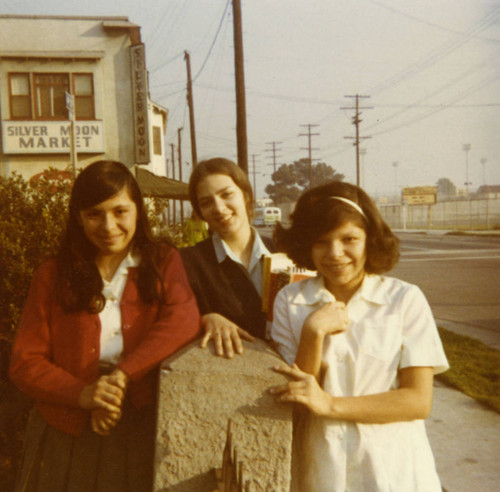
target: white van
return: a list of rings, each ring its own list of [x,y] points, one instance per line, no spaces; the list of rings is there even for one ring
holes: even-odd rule
[[[280,208],[276,207],[264,207],[260,208],[256,208],[254,211],[254,226],[272,226],[281,221],[281,212]]]

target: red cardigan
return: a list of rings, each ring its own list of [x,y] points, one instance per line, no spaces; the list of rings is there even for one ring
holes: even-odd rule
[[[55,282],[56,264],[53,259],[42,265],[35,273],[21,319],[11,361],[10,377],[20,390],[35,399],[36,406],[47,423],[64,432],[79,436],[87,424],[91,412],[78,406],[78,399],[83,388],[98,378],[100,346],[100,320],[98,314],[92,314],[86,311],[71,313],[64,312],[55,299]],[[137,268],[130,268],[121,303],[122,328],[124,349],[122,361],[117,366],[130,377],[128,392],[134,405],[138,407],[154,403],[155,369],[161,361],[198,336],[200,324],[198,308],[178,252],[173,247],[165,246],[165,259],[160,269],[166,294],[166,302],[149,305],[144,303],[137,292]]]

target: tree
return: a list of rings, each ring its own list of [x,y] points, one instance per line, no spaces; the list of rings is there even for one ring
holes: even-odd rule
[[[457,192],[456,187],[452,181],[450,179],[446,178],[440,178],[437,182],[437,191],[438,195],[447,196],[456,196]]]
[[[344,175],[336,171],[330,166],[322,162],[317,164],[313,164],[310,170],[309,158],[303,158],[291,164],[285,164],[279,167],[277,171],[272,175],[273,184],[266,186],[265,191],[275,203],[291,202],[296,201],[302,192],[309,187],[310,181],[310,171],[312,171],[312,185],[315,186],[333,181],[339,181],[344,179]]]
[[[65,174],[49,169],[33,180],[26,182],[17,174],[8,178],[0,177],[0,272],[0,366],[0,424],[9,424],[0,426],[0,490],[9,490],[20,455],[22,435],[30,403],[22,394],[11,386],[7,374],[11,348],[15,335],[17,325],[34,270],[39,266],[42,261],[55,253],[64,226],[71,183],[71,179],[66,179]]]

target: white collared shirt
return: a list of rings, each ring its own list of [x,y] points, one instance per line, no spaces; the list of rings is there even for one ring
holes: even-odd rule
[[[262,295],[262,256],[266,256],[271,254],[265,245],[260,236],[254,228],[252,228],[253,244],[248,271],[253,284],[259,293],[259,295]],[[212,235],[213,244],[218,263],[222,263],[227,257],[236,262],[242,264],[240,260],[232,251],[225,241],[220,236],[220,235],[214,232]]]
[[[121,356],[123,349],[123,340],[121,322],[121,317],[120,302],[128,276],[129,267],[135,267],[139,265],[140,261],[139,257],[129,252],[127,256],[122,260],[111,281],[107,281],[103,279],[103,288],[102,293],[105,299],[105,304],[104,308],[99,314],[101,326],[100,341],[100,361],[113,364],[117,364]]]
[[[358,396],[395,390],[399,385],[398,370],[408,367],[433,367],[435,374],[447,370],[448,364],[429,305],[418,287],[393,278],[367,274],[362,285],[346,305],[350,322],[346,332],[325,337],[322,358],[325,370],[323,384],[325,391],[336,396]],[[304,477],[304,490],[353,492],[392,491],[441,491],[430,446],[425,432],[424,421],[399,422],[387,424],[360,424],[310,416],[307,429],[301,436],[302,449],[307,457],[307,467],[300,471]],[[274,306],[274,314],[271,336],[276,343],[280,353],[290,365],[294,362],[299,345],[303,323],[310,313],[326,303],[335,301],[334,296],[325,288],[322,276],[288,285],[277,294]]]

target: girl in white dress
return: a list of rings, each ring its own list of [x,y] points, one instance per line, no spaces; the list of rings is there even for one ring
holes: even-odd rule
[[[301,267],[317,270],[319,276],[288,285],[280,291],[275,301],[271,335],[285,361],[291,365],[275,369],[293,378],[288,384],[272,388],[280,401],[298,403],[309,410],[302,413],[295,437],[301,490],[309,492],[337,491],[432,492],[442,491],[423,422],[431,411],[433,375],[448,369],[448,364],[429,305],[418,287],[380,274],[391,269],[399,258],[398,240],[383,220],[375,205],[362,189],[348,183],[334,182],[307,191],[301,196],[294,211],[290,228],[277,227],[276,238],[279,246]]]

